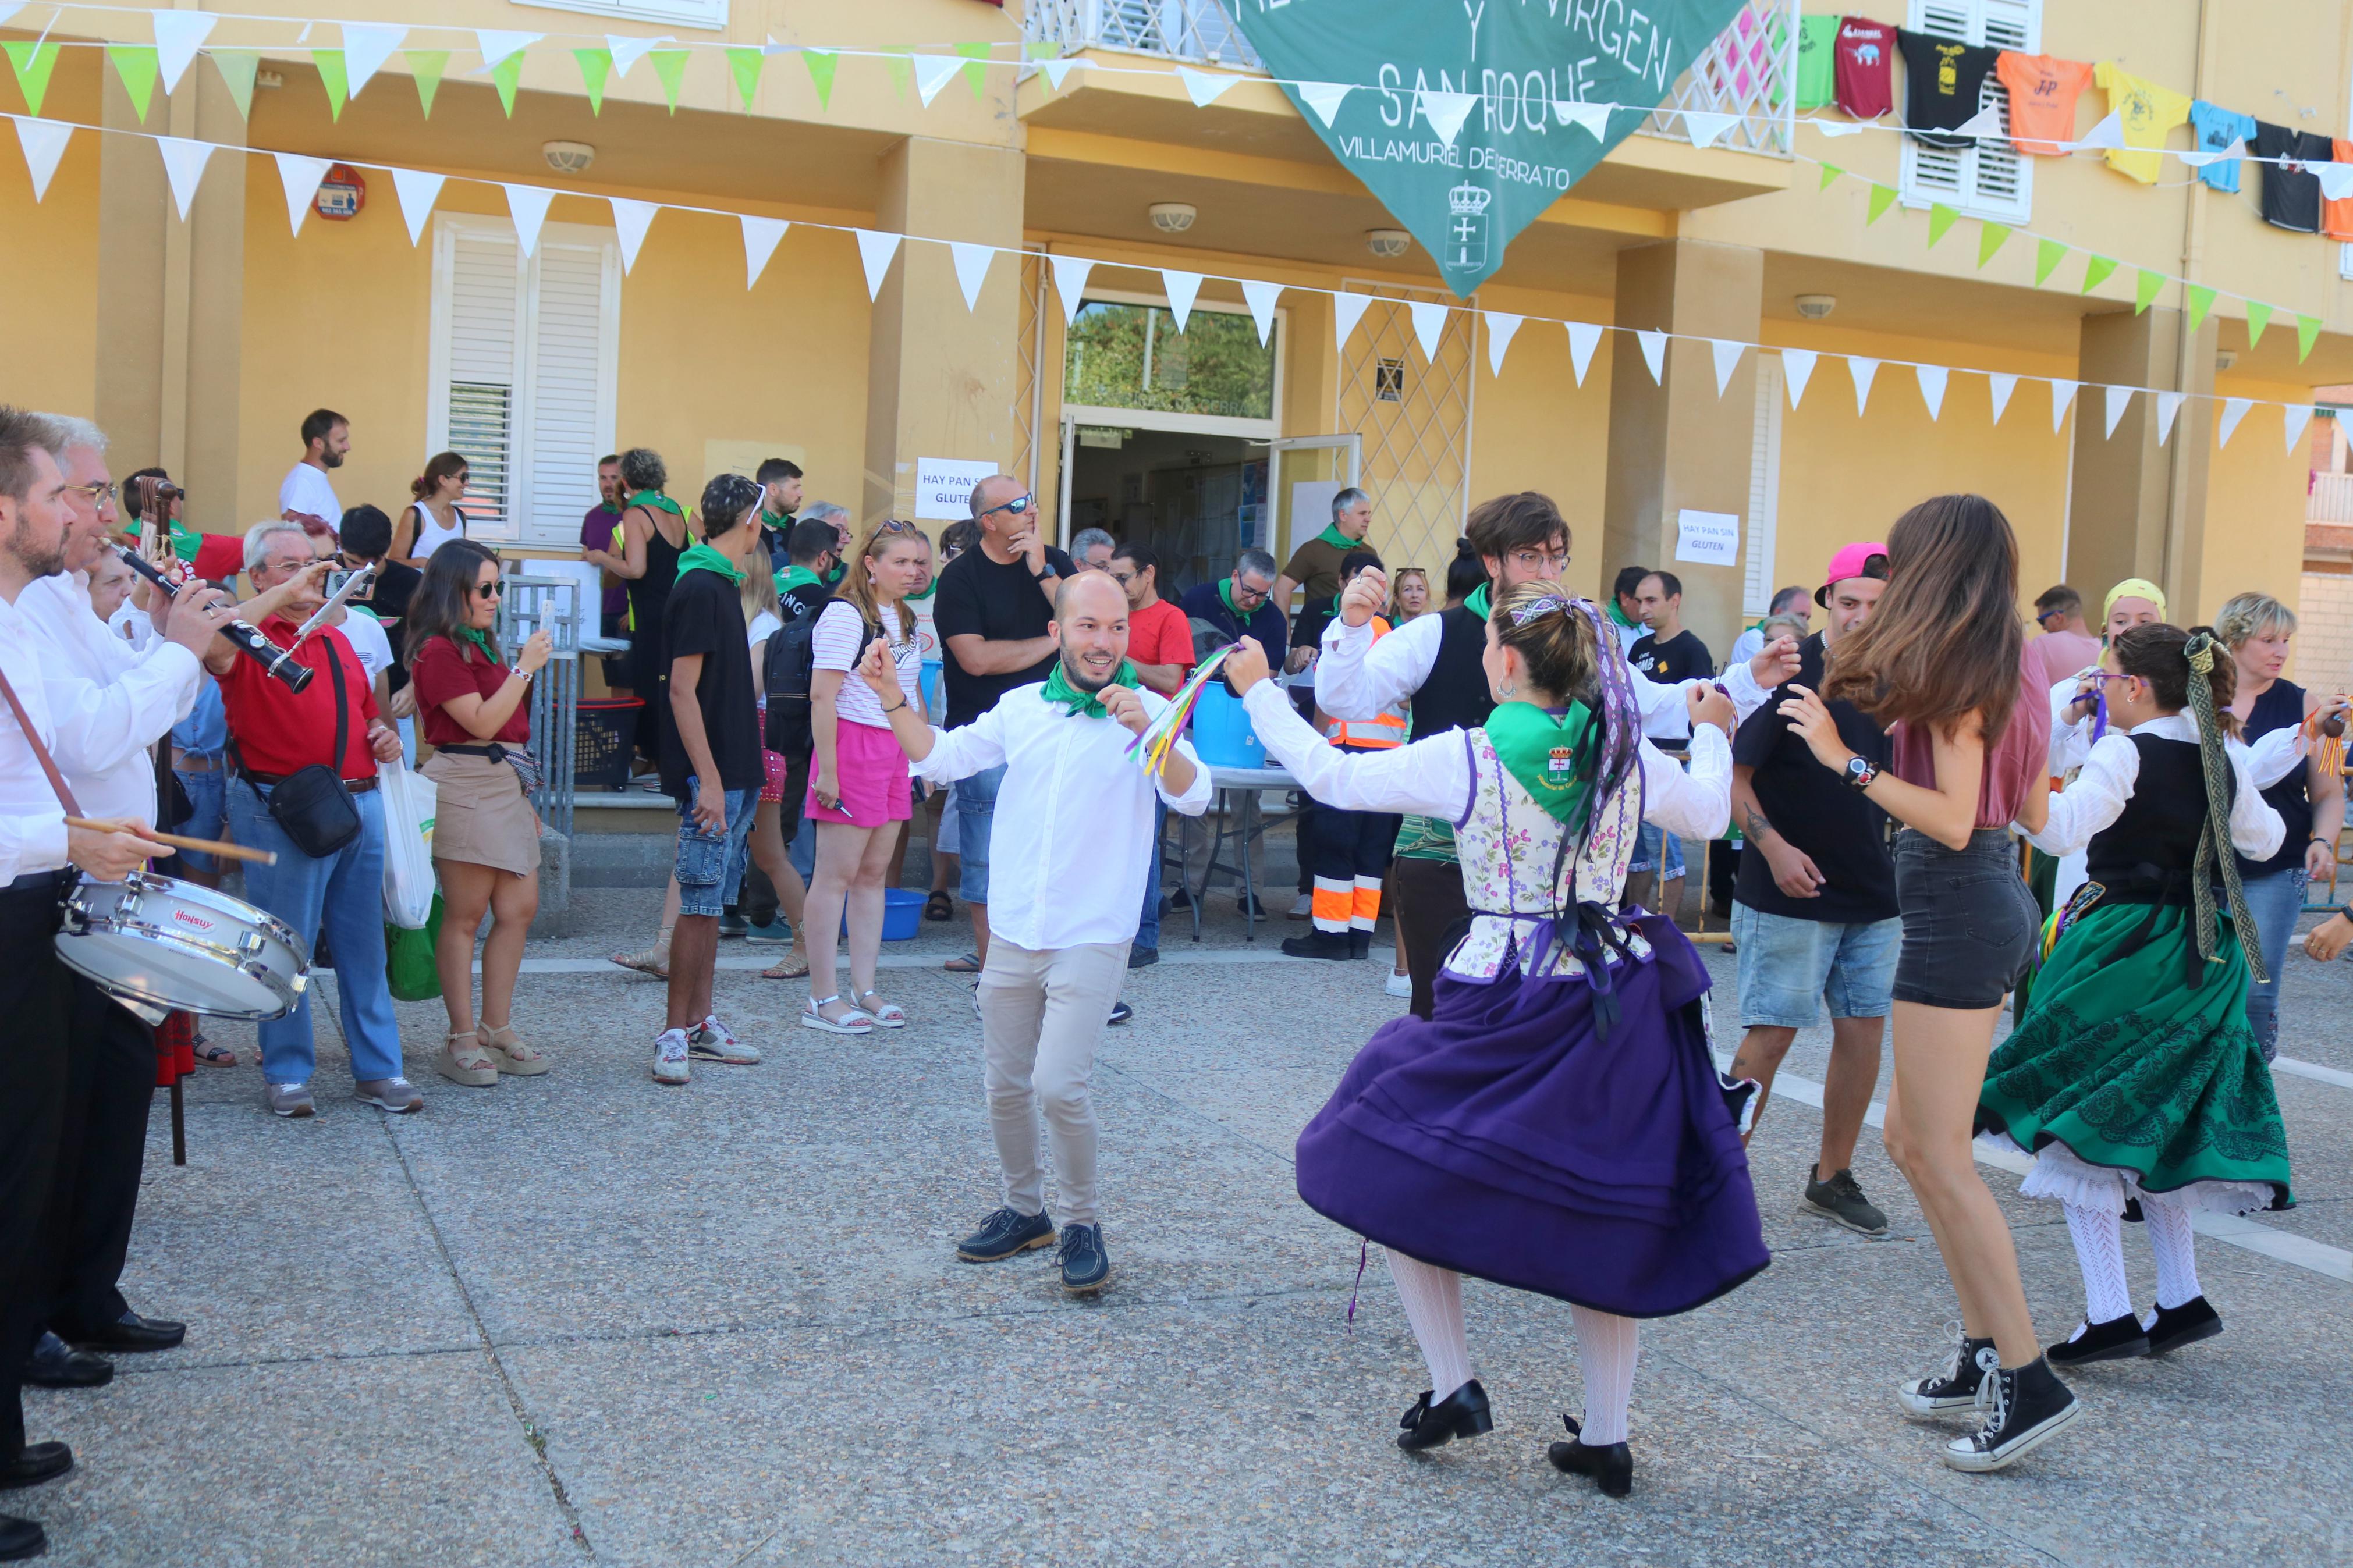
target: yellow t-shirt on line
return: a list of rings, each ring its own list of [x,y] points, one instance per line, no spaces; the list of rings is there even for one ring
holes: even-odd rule
[[[2170,131],[2189,121],[2191,98],[2127,73],[2112,61],[2103,61],[2095,67],[2094,82],[2106,95],[2111,110],[2119,115],[2126,148],[2107,150],[2105,155],[2111,169],[2147,184],[2157,183],[2162,168],[2161,150]]]

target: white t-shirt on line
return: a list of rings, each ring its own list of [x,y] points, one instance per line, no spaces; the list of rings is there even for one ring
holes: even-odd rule
[[[812,633],[813,668],[845,672],[836,701],[836,715],[844,721],[886,729],[891,725],[875,693],[853,669],[861,639],[862,623],[856,606],[845,599],[828,601]],[[884,617],[900,686],[908,702],[920,705],[921,653],[914,637],[898,635],[895,607],[885,607]]]
[[[305,462],[297,462],[281,482],[279,497],[280,514],[290,511],[318,517],[332,528],[340,528],[343,510],[331,482],[323,471]]]

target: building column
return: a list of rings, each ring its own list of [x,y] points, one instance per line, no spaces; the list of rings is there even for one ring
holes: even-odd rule
[[[1708,338],[1756,342],[1760,334],[1764,255],[1755,248],[1680,238],[1621,250],[1617,264],[1615,326],[1677,333],[1665,349],[1662,382],[1654,380],[1632,330],[1612,333],[1611,399],[1600,590],[1606,595],[1616,571],[1635,563],[1671,570],[1683,582],[1683,621],[1721,658],[1742,620],[1745,561],[1750,545],[1748,512],[1756,392],[1755,353],[1747,353],[1719,396],[1713,352]],[[1742,519],[1740,563],[1715,565],[1674,562],[1679,513],[1685,509],[1733,514]]]
[[[913,518],[916,464],[923,458],[992,462],[1010,472],[1019,443],[1014,401],[1018,384],[1020,268],[1014,255],[995,256],[976,307],[968,310],[947,247],[918,243],[902,246],[872,306],[865,473],[860,501],[860,522],[889,516]],[[883,157],[876,222],[881,230],[1018,248],[1022,241],[1025,160],[1019,151],[909,137]]]
[[[2142,576],[2164,587],[2178,623],[2189,624],[2200,604],[2208,478],[2217,323],[2210,318],[2185,349],[2186,316],[2176,309],[2152,309],[2137,315],[2118,310],[2087,316],[2082,321],[2079,378],[2064,561],[2065,579],[2095,605],[2119,579]],[[2158,413],[2152,396],[2135,395],[2110,436],[2106,430],[2105,387],[2114,384],[2188,392],[2168,439],[2160,444]]]

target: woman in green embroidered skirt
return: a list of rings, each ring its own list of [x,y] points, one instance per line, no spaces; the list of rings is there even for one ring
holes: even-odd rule
[[[2254,787],[2246,749],[2229,738],[2234,665],[2209,635],[2151,623],[2118,635],[2103,660],[2107,729],[2031,841],[2052,856],[2087,847],[2088,881],[2068,903],[2023,1018],[1990,1059],[1978,1118],[1979,1131],[2001,1133],[2037,1156],[2021,1193],[2063,1204],[2085,1280],[2087,1312],[2071,1339],[2046,1351],[2056,1366],[2164,1352],[2222,1331],[2196,1279],[2192,1213],[2290,1207],[2286,1141],[2270,1076],[2244,1010],[2251,977],[2263,978],[2261,953],[2239,940],[2253,930],[2231,851],[2259,860],[2278,848],[2284,824]],[[2133,1311],[2123,1264],[2120,1221],[2133,1214],[2145,1220],[2158,1271],[2155,1310]]]

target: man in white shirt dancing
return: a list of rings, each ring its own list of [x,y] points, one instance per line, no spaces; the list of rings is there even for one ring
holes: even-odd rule
[[[1208,774],[1182,741],[1173,746],[1157,778],[1145,772],[1126,748],[1166,707],[1160,697],[1140,689],[1126,658],[1128,603],[1120,584],[1103,573],[1082,573],[1060,585],[1050,628],[1060,658],[1047,682],[1009,691],[974,722],[949,732],[927,725],[905,703],[885,650],[871,647],[858,673],[876,693],[919,777],[942,784],[1003,763],[993,859],[991,940],[978,989],[992,1127],[1003,1171],[1006,1203],[957,1247],[960,1259],[995,1262],[1053,1241],[1056,1228],[1045,1211],[1037,1120],[1042,1104],[1064,1215],[1060,1258],[1063,1289],[1074,1295],[1099,1291],[1110,1275],[1096,1205],[1097,1129],[1090,1098],[1096,1043],[1123,982],[1155,837],[1155,799],[1184,815],[1200,816],[1212,795]]]

